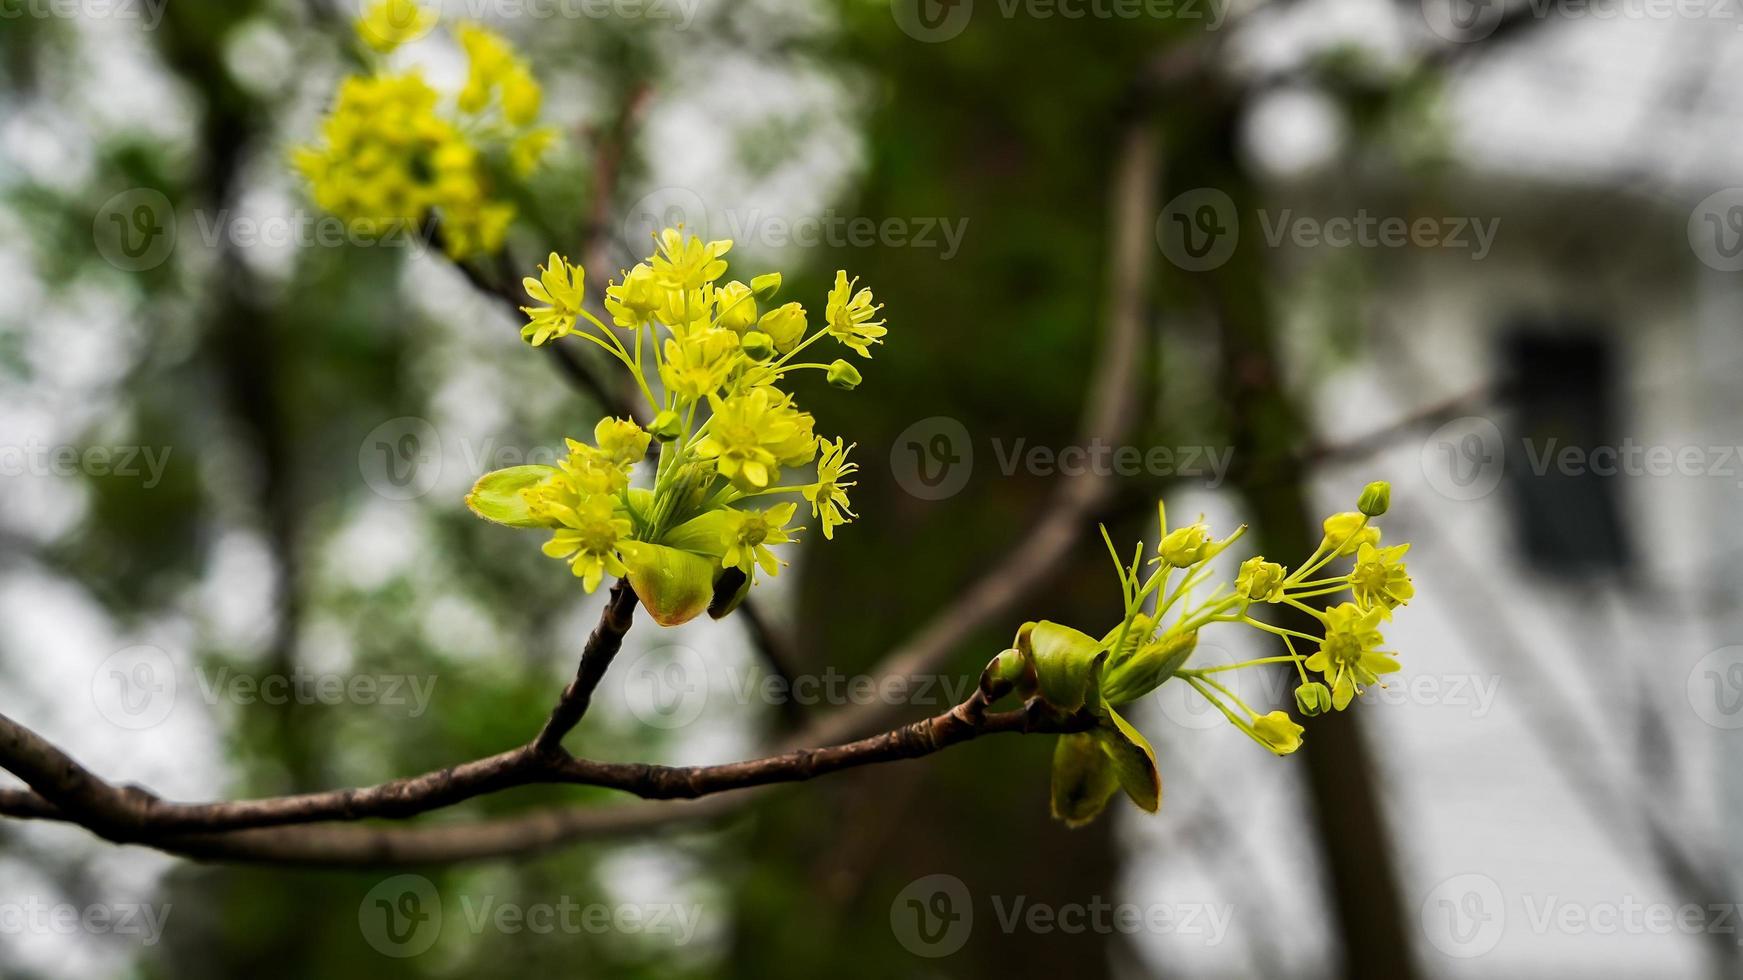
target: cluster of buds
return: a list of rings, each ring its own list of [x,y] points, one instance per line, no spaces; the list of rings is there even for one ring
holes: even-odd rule
[[[545,553],[568,563],[590,593],[608,576],[626,577],[655,620],[673,626],[707,611],[718,618],[734,609],[761,574],[775,575],[783,563],[772,549],[792,541],[803,528],[790,526],[802,501],[828,537],[854,517],[847,497],[857,465],[848,459],[852,446],[822,436],[782,382],[797,371],[819,370],[837,387],[852,388],[862,381],[858,368],[842,359],[826,363],[799,358],[821,341],[832,340],[865,358],[886,333],[871,293],[839,271],[825,302],[824,322],[813,331],[800,302],[774,303],[783,283],[779,272],[724,282],[731,241],[704,241],[673,227],[656,235],[656,251],[604,290],[609,325],[584,308],[585,271],[556,253],[524,285],[531,300],[522,337],[534,346],[573,336],[601,347],[628,372],[647,407],[647,426],[623,418],[599,421],[592,444],[569,440],[567,457],[556,466],[518,466],[486,474],[467,498],[474,513],[498,523],[551,530]],[[783,471],[815,467],[802,481],[783,481]],[[638,468],[651,470],[648,486],[635,486]],[[657,444],[657,456],[651,468],[642,465]]]
[[[1118,711],[1172,680],[1188,684],[1242,732],[1273,753],[1284,756],[1301,747],[1304,730],[1285,710],[1255,711],[1217,676],[1225,672],[1288,663],[1300,677],[1294,698],[1302,716],[1343,709],[1383,675],[1401,669],[1383,644],[1379,626],[1415,594],[1402,558],[1410,545],[1381,546],[1381,530],[1372,523],[1389,507],[1390,486],[1377,482],[1364,488],[1356,510],[1326,517],[1323,537],[1314,553],[1292,570],[1258,555],[1242,562],[1232,584],[1219,582],[1202,601],[1193,598],[1215,575],[1210,562],[1243,535],[1245,526],[1218,540],[1202,520],[1170,530],[1165,509],[1159,504],[1160,541],[1147,560],[1142,542],[1128,562],[1102,530],[1122,588],[1124,615],[1121,622],[1098,638],[1065,625],[1043,621],[1023,624],[1012,647],[993,659],[982,679],[983,690],[1015,693],[1061,722],[1074,720],[1087,730],[1062,735],[1053,758],[1052,791],[1053,815],[1075,826],[1093,820],[1121,788],[1141,808],[1154,812],[1159,807],[1161,782],[1150,745]],[[1188,667],[1201,629],[1217,623],[1241,624],[1280,637],[1287,655],[1198,668]],[[1253,615],[1267,608],[1291,607],[1316,626],[1313,632],[1279,626]],[[1352,559],[1345,570],[1333,574],[1332,565]]]

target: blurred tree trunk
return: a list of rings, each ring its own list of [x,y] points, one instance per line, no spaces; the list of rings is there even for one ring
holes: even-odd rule
[[[1321,861],[1327,872],[1346,977],[1368,980],[1405,980],[1416,973],[1390,836],[1381,813],[1371,760],[1361,735],[1357,712],[1336,712],[1312,720],[1303,757]],[[1203,276],[1221,332],[1221,373],[1218,396],[1238,461],[1281,461],[1314,441],[1304,410],[1285,387],[1278,351],[1279,312],[1270,305],[1261,238],[1246,236],[1226,263]],[[1282,472],[1268,466],[1260,478],[1244,479],[1239,487],[1258,532],[1258,550],[1273,557],[1308,555],[1323,536],[1317,515],[1307,498],[1305,470]],[[1218,114],[1197,120],[1199,137],[1168,165],[1184,174],[1168,193],[1176,194],[1196,186],[1213,186],[1229,195],[1241,220],[1255,214],[1260,202],[1236,149],[1240,111],[1227,102]],[[1356,488],[1351,489],[1348,509],[1353,509]]]
[[[1011,464],[1012,452],[1074,445],[1092,365],[1105,331],[1109,186],[1130,86],[1158,38],[1127,23],[1001,20],[979,18],[956,41],[928,45],[898,34],[868,53],[888,85],[867,134],[872,160],[859,200],[836,209],[858,217],[967,221],[959,254],[913,245],[826,253],[796,294],[810,302],[836,267],[861,276],[886,305],[892,336],[865,367],[866,384],[851,398],[823,390],[801,397],[826,420],[826,431],[858,442],[862,471],[854,498],[863,520],[805,555],[799,600],[805,673],[863,671],[1006,553],[1030,529],[1063,476]],[[999,738],[923,760],[807,787],[764,809],[748,851],[759,856],[742,889],[732,973],[741,977],[910,976],[935,968],[953,977],[1106,976],[1115,944],[1108,934],[1004,930],[997,912],[1017,902],[1053,906],[1117,900],[1111,817],[1074,832],[1051,820],[1047,799],[1052,738]],[[1119,619],[1119,597],[1092,525],[1069,561],[1055,571],[1056,588],[959,652],[947,682],[966,686],[1026,619],[1054,618],[1090,629]],[[958,877],[969,892],[974,925],[964,948],[948,957],[927,961],[901,945],[892,928],[892,904],[909,883],[937,873]],[[906,428],[938,415],[966,424],[973,471],[962,491],[944,500],[924,501],[902,489]],[[1035,69],[1033,53],[1047,47],[1078,68],[1069,78]],[[939,700],[905,710],[909,718],[947,706]]]

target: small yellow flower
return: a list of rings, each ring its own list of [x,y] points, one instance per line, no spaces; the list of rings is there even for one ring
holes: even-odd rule
[[[1355,554],[1362,544],[1378,545],[1381,538],[1381,529],[1367,524],[1368,518],[1358,512],[1343,512],[1326,518],[1323,523],[1326,546],[1337,548],[1335,554],[1341,557]]]
[[[719,288],[714,294],[717,326],[731,330],[741,336],[758,321],[758,313],[754,295],[750,287],[741,282],[732,281]]]
[[[668,327],[675,336],[683,337],[703,331],[714,329],[710,322],[713,310],[715,290],[711,282],[692,289],[672,288],[660,281],[660,305],[656,311],[656,318]],[[730,335],[730,331],[720,331]]]
[[[534,346],[542,345],[552,338],[566,336],[574,331],[584,292],[584,270],[552,251],[538,278],[525,277],[522,284],[530,298],[544,306],[521,308],[531,321],[522,329],[522,337]]]
[[[1390,610],[1409,601],[1414,596],[1414,588],[1406,569],[1403,557],[1410,547],[1409,543],[1378,549],[1372,544],[1363,543],[1358,550],[1356,563],[1349,579],[1356,604],[1365,610],[1377,607]]]
[[[786,398],[770,387],[763,386],[712,403],[714,412],[706,436],[698,443],[697,450],[702,457],[715,459],[719,473],[743,489],[756,492],[771,486],[784,460],[794,458],[791,443],[802,435],[810,447],[808,452],[816,452],[809,433],[809,417],[797,411]]]
[[[772,442],[771,447],[782,467],[796,467],[808,465],[816,458],[820,443],[814,432],[814,416],[798,409],[790,396],[782,395],[780,414],[782,427],[791,424],[787,435]]]
[[[1364,687],[1378,682],[1379,675],[1399,671],[1400,665],[1388,652],[1377,649],[1384,641],[1377,626],[1387,611],[1382,606],[1365,611],[1350,603],[1343,603],[1326,611],[1326,634],[1319,650],[1307,659],[1305,668],[1322,673],[1331,686],[1334,708],[1342,711]]]
[[[696,237],[685,235],[680,228],[667,228],[658,234],[656,254],[652,258],[652,267],[657,277],[670,288],[681,290],[695,290],[724,274],[727,264],[721,257],[733,246],[731,240],[718,240],[705,243]]]
[[[803,339],[808,326],[806,312],[799,302],[789,302],[762,315],[758,321],[757,329],[771,337],[777,352],[784,354],[796,347]]]
[[[1237,593],[1255,602],[1275,602],[1281,600],[1283,593],[1283,583],[1286,576],[1285,570],[1281,564],[1267,561],[1261,556],[1254,556],[1243,562],[1237,575],[1236,586]]]
[[[413,0],[375,0],[355,23],[358,38],[378,53],[385,54],[428,33],[437,22],[437,14],[422,7]]]
[[[602,420],[595,426],[595,442],[599,450],[612,464],[624,468],[632,467],[643,459],[651,440],[651,435],[638,424],[629,419],[607,418]]]
[[[768,547],[793,541],[793,534],[804,528],[785,528],[796,512],[796,503],[786,502],[760,512],[728,511],[732,519],[724,533],[726,548],[722,558],[722,568],[736,568],[748,575],[753,572],[753,565],[770,575],[777,575],[782,564]]]
[[[864,357],[870,357],[869,345],[880,343],[888,331],[883,325],[885,321],[872,319],[882,307],[874,302],[870,288],[853,289],[857,279],[849,280],[844,270],[838,270],[834,286],[828,296],[826,312],[827,328],[832,336]]]
[[[590,593],[595,591],[606,573],[619,578],[628,573],[617,551],[618,543],[630,536],[632,529],[630,521],[618,515],[611,500],[605,497],[593,497],[581,501],[578,506],[561,513],[562,525],[542,548],[546,555],[568,561],[574,575],[583,579],[584,590]]]
[[[858,464],[847,460],[847,455],[855,446],[843,446],[843,440],[839,437],[832,443],[819,437],[817,444],[821,454],[818,463],[818,482],[802,490],[803,497],[811,503],[813,516],[821,519],[822,533],[826,539],[832,539],[834,527],[847,523],[857,516],[850,510],[847,489],[856,485],[855,481],[844,480],[858,470]]]
[[[1175,529],[1164,536],[1158,546],[1158,553],[1162,560],[1176,568],[1188,568],[1206,559],[1211,542],[1209,529],[1202,521]]]
[[[584,497],[593,495],[610,496],[619,493],[628,483],[627,467],[618,463],[613,457],[600,449],[569,438],[566,442],[569,453],[558,465],[577,493]]]
[[[1252,721],[1252,730],[1254,738],[1277,755],[1287,755],[1299,749],[1302,743],[1303,727],[1292,720],[1286,712],[1275,710],[1256,717]]]
[[[665,290],[656,282],[651,265],[640,263],[625,273],[621,282],[608,284],[605,305],[616,326],[628,329],[636,328],[649,321],[665,302]]]
[[[694,402],[714,394],[727,380],[735,364],[742,359],[738,338],[729,331],[717,329],[700,329],[681,337],[667,339],[664,347],[665,359],[660,369],[662,379],[668,390],[678,395],[683,402]]]

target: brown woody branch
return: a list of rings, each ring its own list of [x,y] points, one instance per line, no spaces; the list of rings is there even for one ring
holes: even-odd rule
[[[534,742],[495,756],[376,786],[273,798],[205,804],[169,803],[142,789],[109,785],[41,737],[0,714],[0,761],[29,785],[32,791],[0,790],[0,814],[20,818],[73,822],[115,842],[138,843],[192,856],[259,857],[300,840],[332,840],[331,828],[302,828],[289,825],[374,818],[403,818],[450,805],[489,792],[532,784],[565,784],[609,788],[649,799],[691,799],[782,783],[802,781],[850,768],[924,756],[986,734],[1080,731],[1092,722],[1087,717],[1056,719],[1034,702],[1022,709],[991,713],[987,706],[1003,692],[978,689],[969,699],[942,714],[870,737],[830,747],[801,749],[737,763],[682,767],[576,759],[560,749],[540,750]],[[313,832],[276,840],[262,829]],[[597,811],[609,820],[613,812],[632,808],[610,807]],[[561,817],[535,814],[533,823]]]

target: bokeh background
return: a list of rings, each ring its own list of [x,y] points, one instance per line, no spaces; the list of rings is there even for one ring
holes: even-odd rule
[[[685,0],[443,3],[443,27],[395,56],[452,86],[463,66],[446,26],[476,18],[506,33],[531,56],[564,143],[527,187],[505,261],[458,267],[418,242],[332,242],[289,163],[348,70],[350,5],[333,0],[0,1],[0,706],[109,778],[189,801],[370,783],[502,750],[526,739],[563,683],[600,607],[523,535],[482,524],[460,502],[475,476],[584,434],[602,411],[492,293],[553,249],[586,259],[593,291],[669,219],[736,242],[734,274],[784,269],[790,294],[817,311],[835,268],[865,277],[892,327],[859,392],[805,391],[822,429],[859,443],[858,521],[759,591],[765,636],[736,618],[663,632],[638,624],[573,747],[606,759],[707,762],[744,758],[864,698],[838,680],[868,673],[979,580],[1021,576],[1024,588],[914,693],[877,709],[897,721],[937,712],[1026,618],[1105,628],[1120,601],[1094,524],[1129,542],[1150,529],[1158,495],[1290,561],[1370,478],[1394,483],[1388,539],[1409,541],[1418,595],[1388,632],[1406,671],[1345,715],[1314,720],[1299,756],[1274,759],[1171,685],[1134,715],[1159,752],[1167,799],[1156,817],[1117,806],[1092,828],[1069,832],[1046,816],[1048,740],[1007,737],[771,793],[724,819],[471,866],[342,871],[199,865],[47,824],[0,821],[0,976],[13,977],[1325,977],[1738,976],[1743,624],[1739,619],[1743,269],[1742,43],[1735,4],[1311,0]],[[383,932],[374,902],[410,887],[441,905],[438,929],[412,941]],[[162,926],[147,937],[33,917],[42,908],[155,910]],[[610,798],[548,787],[475,800],[459,817]],[[618,915],[604,928],[538,928],[515,916],[568,903]],[[276,676],[341,691],[264,704],[247,685]],[[1123,373],[1100,361],[1123,314],[1142,332]],[[1203,659],[1265,656],[1251,637],[1206,635]],[[1288,704],[1287,677],[1243,672],[1249,701]],[[1072,544],[1034,557],[1027,535],[1063,512]],[[1103,446],[1085,475],[1025,453]],[[621,916],[696,911],[682,933]],[[811,697],[768,695],[782,675],[811,682]],[[1145,463],[1113,468],[1112,447],[1136,447]]]

